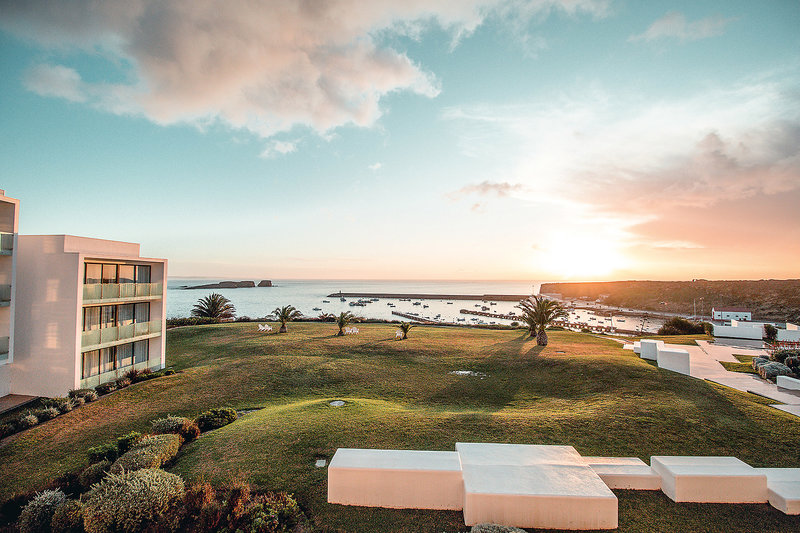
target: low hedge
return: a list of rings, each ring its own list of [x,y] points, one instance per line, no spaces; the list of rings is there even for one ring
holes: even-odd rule
[[[106,460],[113,461],[117,459],[118,455],[118,449],[116,444],[109,443],[89,448],[87,451],[88,458],[90,463],[94,463]]]
[[[102,480],[112,465],[112,462],[107,459],[105,459],[91,464],[78,475],[78,481],[80,485],[84,490],[88,490],[93,485]]]
[[[53,515],[51,523],[51,529],[53,533],[84,533],[85,531],[83,524],[83,508],[80,502],[76,500],[68,500],[58,507]]]
[[[200,434],[200,430],[198,426],[195,422],[184,417],[177,417],[169,415],[167,417],[153,421],[152,424],[152,430],[153,434],[177,434],[184,438],[184,442],[190,442],[197,438]]]
[[[235,410],[231,408],[213,408],[203,413],[197,417],[196,422],[200,430],[203,432],[220,428],[236,420],[238,416]]]
[[[51,522],[56,509],[67,501],[66,495],[60,490],[46,490],[35,495],[22,510],[19,521],[19,528],[21,533],[34,533],[47,532],[51,530]]]
[[[115,474],[149,468],[159,468],[176,456],[182,443],[182,438],[175,434],[163,434],[144,437],[127,452],[116,460],[109,471]]]

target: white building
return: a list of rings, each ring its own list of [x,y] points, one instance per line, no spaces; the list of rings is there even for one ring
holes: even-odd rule
[[[18,236],[14,342],[14,358],[11,375],[10,393],[43,396],[63,396],[71,389],[92,387],[122,377],[129,369],[161,369],[165,363],[165,311],[164,284],[167,274],[167,260],[140,257],[138,244],[63,235]]]
[[[7,197],[4,191],[0,189],[0,397],[10,394],[10,377],[12,364],[14,360],[14,322],[15,306],[17,247],[17,240],[19,209],[19,200]]]
[[[712,320],[727,320],[748,321],[752,320],[752,314],[749,309],[741,307],[714,307],[712,310]]]
[[[785,328],[778,329],[777,334],[776,340],[782,342],[800,342],[800,326],[790,323],[786,323]]]

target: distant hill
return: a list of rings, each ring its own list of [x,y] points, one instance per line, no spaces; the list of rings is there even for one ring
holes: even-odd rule
[[[754,320],[763,320],[800,322],[800,279],[785,280],[719,281],[633,281],[566,283],[543,283],[541,293],[557,293],[567,298],[587,297],[592,300],[601,299],[604,304],[639,309],[675,312],[690,315],[693,311],[693,300],[697,299],[697,313],[701,313],[701,305],[704,315],[710,315],[711,307],[732,306],[742,306],[752,309]]]

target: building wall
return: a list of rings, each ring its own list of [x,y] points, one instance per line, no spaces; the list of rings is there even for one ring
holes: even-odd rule
[[[783,342],[800,342],[800,326],[794,324],[788,323],[786,325],[786,329],[778,329],[777,336],[776,340]]]
[[[756,325],[733,325],[730,326],[714,325],[714,331],[713,333],[715,337],[721,337],[745,339],[756,340],[761,340],[763,337],[763,325],[754,326]],[[736,324],[736,320],[731,323]]]
[[[734,312],[724,311],[712,310],[713,315],[713,319],[718,320],[751,320],[752,316],[751,312]]]
[[[0,232],[11,234],[12,243],[11,250],[11,255],[0,255],[0,286],[10,286],[10,300],[9,305],[0,307],[0,336],[3,353],[8,353],[0,358],[0,397],[11,393],[11,384],[12,364],[14,360],[14,324],[17,260],[18,238],[19,200],[12,198],[6,197],[4,191],[0,190]]]

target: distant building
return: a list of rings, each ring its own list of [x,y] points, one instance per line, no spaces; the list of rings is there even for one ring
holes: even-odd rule
[[[712,320],[728,320],[747,321],[752,320],[752,314],[749,309],[742,307],[714,307],[712,310]]]

